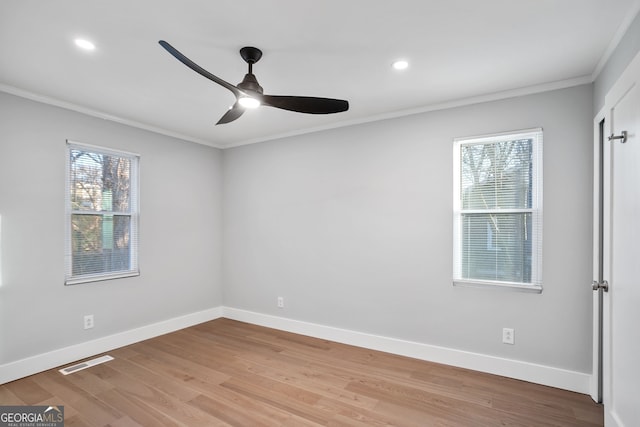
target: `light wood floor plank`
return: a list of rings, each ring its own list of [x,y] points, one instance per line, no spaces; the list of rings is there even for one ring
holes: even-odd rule
[[[104,402],[104,401],[76,386],[71,381],[56,370],[51,370],[30,377],[43,388],[48,390],[54,395],[58,397],[81,415],[85,415],[85,419],[93,425],[98,427],[103,426],[123,416],[118,410]]]
[[[77,427],[203,426],[298,427],[322,426],[475,427],[479,426],[560,427],[599,427],[603,425],[603,409],[588,396],[516,380],[365,349],[224,319],[219,319],[109,352],[115,360],[64,376],[52,370],[0,386],[0,404],[47,404],[65,406],[65,425]]]
[[[0,402],[4,405],[14,405],[18,406],[22,405],[26,405],[26,402],[21,399],[12,392],[10,388],[13,383],[10,383],[5,386],[0,386]]]
[[[52,396],[52,394],[35,382],[34,382],[32,378],[26,378],[23,380],[10,383],[6,386],[11,393],[28,405],[33,405]]]
[[[172,427],[180,426],[180,424],[174,421],[169,417],[140,401],[132,398],[128,394],[121,392],[117,388],[109,391],[101,393],[96,397],[107,404],[117,408],[125,415],[111,422],[106,425],[112,425],[124,422],[126,418],[130,418],[136,423],[145,426]],[[88,412],[86,416],[92,416]]]

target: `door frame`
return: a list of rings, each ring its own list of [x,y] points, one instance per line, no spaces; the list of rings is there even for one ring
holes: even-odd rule
[[[606,138],[608,122],[605,106],[595,116],[593,122],[593,172],[593,231],[592,235],[593,243],[593,282],[601,282],[604,278],[603,270],[604,220],[604,188],[605,164],[604,153],[607,143]],[[601,291],[593,291],[592,296],[593,300],[592,309],[593,313],[592,320],[593,329],[592,350],[592,374],[589,387],[590,395],[595,402],[602,403],[603,399],[603,311],[603,297]]]
[[[614,141],[609,141],[607,136],[612,134],[612,114],[613,108],[624,95],[635,85],[640,85],[640,51],[630,62],[610,89],[605,97],[605,103],[603,109],[594,117],[594,233],[593,237],[594,257],[594,279],[598,279],[598,268],[600,253],[598,234],[597,228],[601,222],[603,226],[602,245],[602,277],[610,282],[611,274],[611,263],[612,229],[611,217],[612,211],[612,153]],[[610,408],[612,392],[612,384],[610,380],[612,367],[611,338],[611,321],[612,317],[611,293],[594,292],[594,323],[593,334],[594,338],[593,355],[593,368],[590,386],[590,394],[597,402],[598,394],[598,382],[602,381],[602,401],[604,408],[605,426],[620,426],[620,422]],[[603,321],[602,337],[603,351],[600,359],[598,345],[598,329],[597,322],[600,315]],[[600,153],[599,124],[604,119],[603,134],[603,149]],[[603,294],[602,311],[598,305],[598,294]],[[602,190],[602,211],[598,206]],[[599,363],[602,363],[603,372],[599,372]],[[600,163],[602,159],[602,170],[600,173]],[[601,178],[603,185],[599,187]]]

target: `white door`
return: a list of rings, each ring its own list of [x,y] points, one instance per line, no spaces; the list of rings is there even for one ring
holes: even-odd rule
[[[638,55],[606,97],[606,127],[609,135],[616,137],[609,141],[604,152],[605,167],[604,174],[604,278],[609,284],[609,291],[604,293],[604,354],[603,399],[605,414],[605,427],[640,426],[640,134],[640,55]],[[626,141],[621,137],[626,133]]]

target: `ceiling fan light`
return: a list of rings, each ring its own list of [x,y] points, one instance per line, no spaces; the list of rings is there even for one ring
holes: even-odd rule
[[[90,41],[85,39],[81,39],[79,38],[74,40],[75,45],[81,49],[90,51],[95,49],[95,45]]]
[[[393,61],[392,67],[397,70],[404,70],[404,69],[408,68],[409,63],[405,60],[398,60],[394,62]]]
[[[242,107],[251,109],[256,108],[260,106],[260,102],[258,99],[250,97],[239,97],[238,102]]]

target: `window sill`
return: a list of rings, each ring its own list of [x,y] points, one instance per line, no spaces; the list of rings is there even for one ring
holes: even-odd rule
[[[121,272],[112,274],[103,274],[89,275],[81,276],[73,278],[69,278],[65,280],[65,285],[74,285],[78,284],[94,282],[110,280],[131,277],[139,276],[141,272],[137,271],[129,271],[125,272]]]
[[[482,288],[495,289],[520,292],[533,293],[541,294],[543,289],[541,285],[515,283],[507,282],[482,281],[480,280],[472,281],[474,280],[453,280],[453,286]]]

